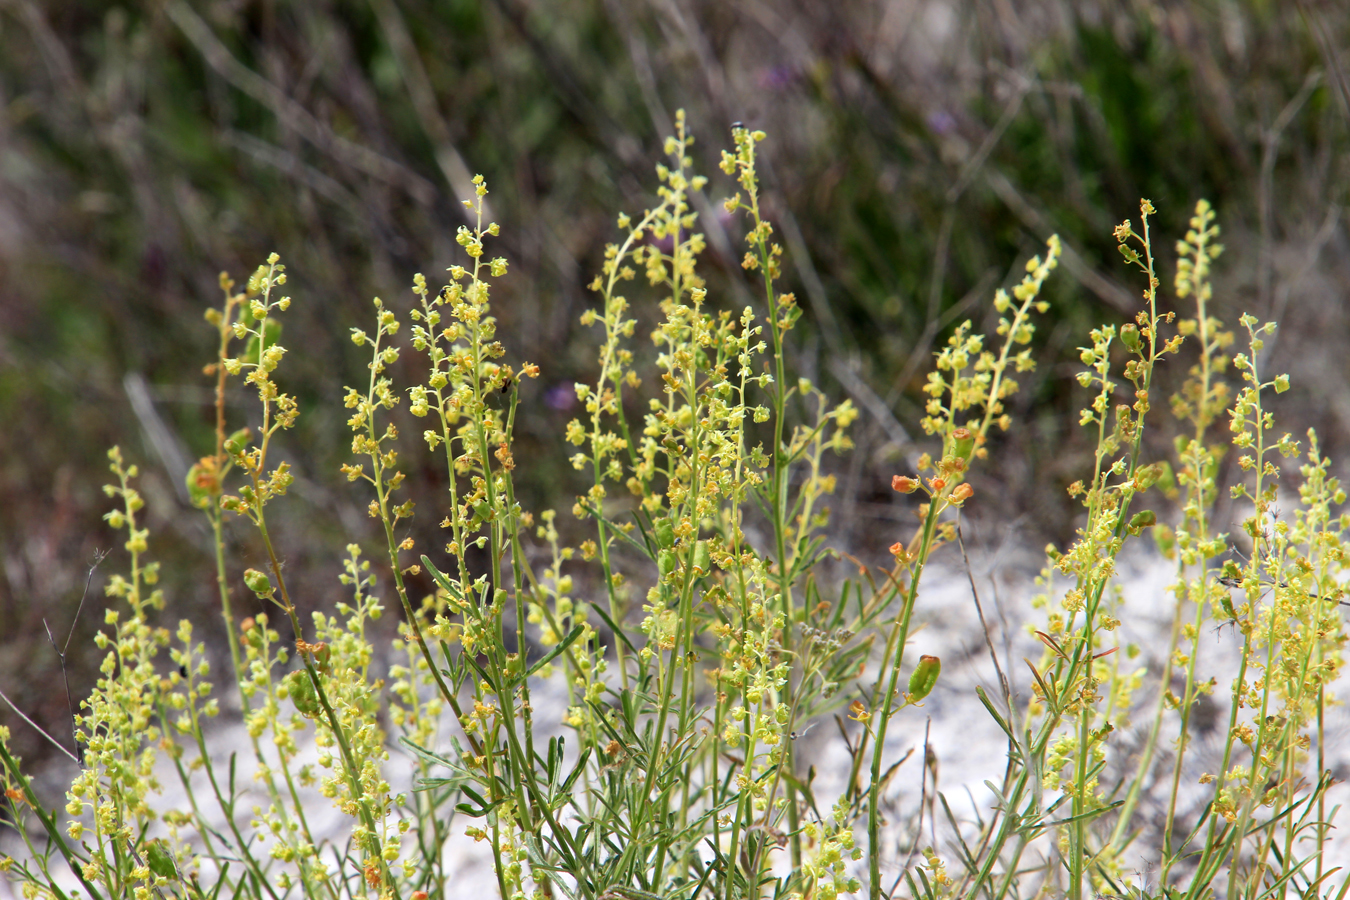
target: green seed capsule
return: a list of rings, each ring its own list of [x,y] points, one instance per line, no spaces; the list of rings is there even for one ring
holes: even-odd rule
[[[1125,324],[1120,331],[1120,337],[1123,344],[1132,352],[1136,353],[1140,352],[1142,344],[1139,330],[1137,326],[1132,324]]]
[[[315,718],[322,708],[308,671],[300,669],[288,674],[284,680],[289,695],[297,710],[306,717]]]
[[[1165,464],[1155,463],[1151,465],[1140,467],[1134,478],[1135,489],[1141,491],[1147,490],[1159,482],[1163,478]]]
[[[677,557],[674,549],[665,549],[658,552],[658,569],[660,577],[663,579],[672,574],[677,569]]]
[[[1150,510],[1146,510],[1135,514],[1128,524],[1127,529],[1130,534],[1138,534],[1145,528],[1150,527],[1156,524],[1157,520],[1156,514]]]
[[[912,702],[920,701],[927,697],[936,685],[941,670],[941,661],[937,656],[924,655],[912,674],[909,683],[908,699]]]
[[[673,524],[669,518],[663,518],[656,521],[654,527],[655,536],[658,546],[662,549],[669,549],[673,548],[675,540]]]
[[[953,445],[953,454],[963,460],[970,461],[975,445],[975,437],[971,431],[964,427],[958,427],[952,431]]]
[[[224,448],[227,453],[236,454],[246,448],[251,437],[251,431],[248,427],[235,431],[224,443]]]
[[[147,865],[153,874],[168,879],[177,879],[176,867],[172,856],[165,844],[160,840],[152,840],[145,847],[145,853]]]
[[[700,576],[705,575],[711,570],[710,551],[707,541],[698,541],[695,547],[694,560],[694,566],[695,574]]]
[[[269,578],[264,572],[249,567],[244,574],[244,580],[247,587],[259,597],[266,597],[274,591]]]
[[[1160,472],[1157,484],[1160,490],[1169,497],[1175,498],[1175,493],[1177,489],[1175,475],[1169,463],[1164,461],[1157,464]],[[1215,459],[1216,467],[1219,460]]]

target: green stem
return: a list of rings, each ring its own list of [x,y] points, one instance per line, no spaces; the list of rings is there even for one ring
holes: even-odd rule
[[[919,585],[925,564],[930,552],[937,521],[939,503],[934,497],[930,502],[924,522],[921,541],[914,565],[910,583],[901,609],[893,625],[882,667],[883,672],[888,672],[886,687],[876,725],[868,791],[868,858],[870,882],[869,893],[871,900],[881,900],[880,857],[880,800],[883,756],[887,731],[894,709],[906,644]]]

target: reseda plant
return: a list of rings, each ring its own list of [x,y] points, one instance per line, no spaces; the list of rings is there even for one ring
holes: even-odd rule
[[[1155,209],[1144,200],[1138,231],[1128,220],[1115,230],[1121,253],[1145,275],[1144,308],[1133,323],[1093,330],[1079,382],[1095,392],[1080,422],[1098,431],[1093,477],[1070,486],[1088,512],[1078,539],[1063,553],[1051,546],[1038,604],[1047,610],[1045,624],[1031,629],[1046,649],[1031,669],[1033,699],[1021,710],[1006,693],[1002,709],[976,689],[1008,737],[1008,764],[993,814],[973,842],[960,842],[965,872],[945,885],[909,875],[914,894],[926,896],[1020,895],[1025,883],[1068,896],[1136,894],[1124,854],[1140,834],[1138,813],[1147,779],[1170,787],[1159,844],[1143,852],[1160,867],[1160,896],[1198,898],[1223,889],[1229,898],[1276,896],[1291,888],[1306,896],[1334,873],[1324,855],[1329,823],[1323,716],[1346,637],[1336,607],[1342,595],[1343,534],[1350,520],[1330,509],[1346,500],[1311,432],[1300,507],[1288,521],[1275,507],[1280,470],[1269,457],[1298,452],[1289,434],[1273,441],[1274,417],[1264,406],[1267,393],[1287,390],[1287,376],[1262,381],[1257,363],[1271,325],[1243,316],[1250,352],[1230,359],[1246,385],[1232,401],[1222,377],[1234,339],[1210,312],[1210,264],[1221,253],[1213,211],[1201,200],[1180,243],[1176,296],[1195,300],[1196,317],[1177,321],[1175,334],[1162,334],[1175,315],[1160,313],[1149,220]],[[1113,581],[1124,542],[1152,527],[1162,553],[1177,563],[1174,621],[1147,736],[1135,760],[1119,757],[1113,733],[1129,728],[1144,670],[1124,664],[1112,636],[1124,613]],[[1220,771],[1199,776],[1212,793],[1187,833],[1180,830],[1179,804],[1194,705],[1219,685],[1202,677],[1200,636],[1211,625],[1232,624],[1241,635]],[[1144,463],[1142,441],[1155,367],[1190,337],[1197,345],[1197,361],[1170,405],[1189,431],[1177,437],[1175,459]],[[1247,555],[1214,526],[1223,445],[1209,443],[1209,430],[1226,408],[1240,469],[1250,480],[1231,485],[1231,496],[1251,498],[1254,509],[1241,524]],[[1133,511],[1132,502],[1155,485],[1181,504],[1177,526],[1160,525],[1153,510]],[[1156,771],[1156,754],[1166,726],[1177,728],[1170,773]],[[1046,863],[1028,866],[1022,859],[1045,838],[1051,839]],[[1124,775],[1111,788],[1101,782],[1111,763]],[[1315,771],[1304,772],[1313,739],[1319,748]],[[1181,696],[1173,691],[1173,671],[1185,673]],[[1117,344],[1127,359],[1116,377]],[[1127,385],[1132,403],[1115,400]]]
[[[1128,221],[1115,232],[1126,260],[1145,273],[1144,309],[1133,323],[1093,330],[1080,383],[1094,393],[1081,422],[1098,433],[1092,474],[1070,490],[1087,508],[1080,539],[1050,562],[1070,584],[1053,608],[1049,568],[1030,702],[977,693],[1008,738],[1008,761],[992,812],[973,839],[943,801],[957,843],[893,860],[883,830],[888,787],[905,758],[890,738],[941,677],[936,655],[909,656],[924,573],[975,495],[966,472],[988,456],[991,433],[1014,425],[1005,403],[1028,371],[1041,291],[1062,251],[1054,236],[1016,287],[993,298],[1000,325],[988,339],[962,323],[936,356],[922,427],[940,447],[891,484],[919,517],[913,536],[894,543],[888,568],[841,582],[825,577],[832,454],[848,453],[856,409],[787,371],[788,341],[802,314],[793,294],[778,291],[782,251],[762,210],[755,154],[764,134],[737,126],[721,166],[739,188],[724,207],[746,217],[745,271],[757,281],[761,305],[722,309],[698,272],[704,243],[691,200],[707,183],[692,171],[691,138],[681,112],[658,171],[657,204],[639,216],[621,215],[582,323],[600,329],[595,380],[574,387],[583,413],[565,428],[582,491],[570,511],[594,532],[568,547],[554,510],[531,514],[516,500],[514,434],[521,380],[540,374],[499,341],[491,291],[509,266],[486,249],[500,227],[483,219],[487,186],[480,176],[456,240],[468,258],[438,290],[417,274],[406,345],[399,310],[376,298],[374,332],[352,328],[352,342],[370,351],[366,383],[346,390],[353,458],[342,471],[363,487],[382,542],[379,566],[350,544],[337,576],[352,596],[331,614],[307,606],[275,551],[266,510],[293,482],[289,464],[271,462],[273,438],[296,421],[299,405],[276,384],[285,269],[273,254],[240,291],[222,276],[223,304],[206,315],[218,332],[216,447],[191,469],[188,493],[211,522],[220,599],[260,802],[210,753],[203,720],[218,711],[204,651],[184,621],[174,641],[151,618],[164,604],[130,467],[114,449],[111,525],[128,530],[129,572],[107,586],[130,610],[108,612],[103,675],[80,716],[81,771],[69,790],[66,827],[44,808],[0,740],[11,821],[34,815],[47,842],[1,864],[31,896],[68,893],[52,862],[63,860],[87,897],[438,898],[455,895],[445,844],[460,833],[485,848],[502,898],[831,897],[849,894],[938,898],[1122,891],[1123,861],[1165,727],[1180,718],[1161,852],[1167,895],[1201,896],[1227,868],[1229,897],[1265,897],[1284,884],[1317,885],[1331,870],[1297,857],[1304,833],[1326,840],[1325,764],[1311,790],[1300,781],[1314,719],[1320,755],[1326,690],[1339,668],[1340,492],[1311,438],[1301,508],[1290,521],[1276,516],[1272,451],[1294,452],[1291,439],[1273,440],[1263,392],[1288,385],[1257,376],[1264,327],[1244,318],[1251,351],[1231,361],[1246,382],[1229,414],[1255,510],[1244,526],[1249,554],[1219,567],[1229,541],[1214,528],[1219,456],[1206,437],[1229,400],[1222,378],[1232,337],[1207,311],[1217,228],[1203,203],[1180,250],[1177,296],[1196,298],[1198,316],[1178,322],[1160,307],[1146,200],[1139,232]],[[1151,527],[1178,567],[1176,622],[1145,749],[1124,789],[1102,780],[1144,680],[1109,644],[1123,614],[1112,581],[1123,542]],[[1209,776],[1215,798],[1189,836],[1173,835],[1191,707],[1213,685],[1200,670],[1198,634],[1214,619],[1233,622],[1244,638],[1222,770]],[[417,511],[406,493],[395,414],[403,400],[446,470],[446,495],[425,499],[445,534],[441,548],[419,548],[406,527]],[[1143,459],[1155,368],[1194,335],[1200,356],[1172,409],[1191,428],[1173,464]],[[812,760],[799,758],[797,737],[833,713],[851,763],[838,797],[820,797]],[[377,670],[366,626],[382,614],[379,571],[403,614],[387,683]],[[261,426],[227,433],[226,379],[239,375],[258,392]],[[267,564],[234,575],[225,550],[229,517],[251,526]],[[633,345],[640,315],[625,294],[640,277],[655,294],[651,352]],[[230,591],[239,581],[290,625],[289,646],[266,613],[236,621]],[[184,786],[188,809],[158,809],[155,759],[162,753]],[[1173,529],[1133,503],[1155,486],[1179,496],[1183,513]],[[413,764],[416,790],[396,793],[386,778],[394,736]],[[350,838],[336,840],[314,827],[315,803],[332,803],[351,820]],[[409,347],[424,360],[424,379],[404,390],[389,374]],[[535,701],[545,679],[556,679],[567,700],[560,710]],[[310,731],[318,759],[307,764],[299,739]],[[1172,669],[1186,673],[1181,697],[1171,690]],[[164,674],[156,658],[165,645],[175,668]]]

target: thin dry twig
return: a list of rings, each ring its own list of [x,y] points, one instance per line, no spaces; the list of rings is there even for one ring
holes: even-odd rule
[[[363,173],[403,190],[423,206],[433,203],[438,193],[432,183],[402,164],[366,146],[338,135],[280,88],[236,59],[205,22],[183,0],[171,0],[165,7],[168,16],[197,49],[209,66],[234,87],[270,109],[282,125],[293,130],[319,150]]]
[[[94,572],[108,555],[108,551],[96,550],[93,561],[89,567],[84,588],[65,640],[62,646],[58,649],[49,625],[44,617],[42,621],[48,637],[57,656],[62,673],[69,711],[71,716],[72,734],[73,740],[78,727],[66,664],[67,653],[91,585]],[[0,697],[24,720],[55,746],[77,763],[83,766],[83,752],[78,740],[74,740],[76,753],[72,753],[21,711],[7,696],[0,692]]]
[[[1262,308],[1271,309],[1273,305],[1274,283],[1274,170],[1281,136],[1321,82],[1323,73],[1314,69],[1305,78],[1300,90],[1289,100],[1262,137],[1262,158],[1259,172],[1257,196],[1259,215],[1260,239],[1258,289]]]
[[[83,760],[67,749],[39,725],[24,713],[1,689],[0,698],[24,721],[32,727],[58,749],[73,761],[82,766]]]
[[[964,567],[971,587],[972,595],[977,611],[986,645],[991,659],[999,677],[1001,690],[1010,711],[1012,707],[1012,698],[1010,684],[999,662],[992,640],[989,627],[985,618],[963,537],[962,529],[959,520],[956,526],[957,541],[961,552]]]
[[[1109,306],[1128,316],[1132,316],[1139,310],[1139,303],[1129,291],[1089,267],[1068,241],[1063,241],[1060,259],[1060,263],[1075,279]],[[1056,230],[1049,226],[1044,217],[1001,172],[987,171],[986,182],[1030,231],[1045,239]]]
[[[417,121],[433,144],[437,163],[447,183],[458,199],[467,200],[476,196],[471,172],[463,157],[452,141],[449,127],[436,100],[435,92],[397,3],[387,0],[369,0],[388,41],[410,99],[417,113]],[[494,216],[488,200],[481,197],[483,217],[490,221]],[[473,221],[467,209],[457,205],[471,225]]]
[[[923,748],[925,762],[921,768],[921,794],[919,804],[919,821],[915,830],[914,838],[896,881],[888,892],[893,895],[918,850],[922,835],[922,826],[925,810],[929,811],[930,826],[933,834],[932,841],[936,844],[935,828],[936,824],[931,805],[932,801],[928,794],[928,772],[930,764],[934,770],[933,791],[934,797],[937,791],[936,776],[936,759],[930,745],[931,716],[926,718]]]

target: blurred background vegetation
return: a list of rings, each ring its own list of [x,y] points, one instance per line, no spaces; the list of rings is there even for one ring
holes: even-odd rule
[[[1077,427],[1076,349],[1094,324],[1131,318],[1143,285],[1119,260],[1110,229],[1152,199],[1165,289],[1171,286],[1173,244],[1200,196],[1215,203],[1227,249],[1217,271],[1217,312],[1232,326],[1243,311],[1282,322],[1264,365],[1295,379],[1279,411],[1290,432],[1316,426],[1332,454],[1344,460],[1350,435],[1350,246],[1343,214],[1350,161],[1350,18],[1340,0],[888,0],[824,3],[817,0],[150,0],[139,5],[73,0],[0,0],[0,687],[59,738],[69,741],[69,713],[56,650],[74,626],[68,670],[76,697],[96,678],[90,634],[102,624],[102,581],[121,556],[96,571],[82,614],[75,614],[96,550],[121,547],[103,521],[107,447],[116,443],[141,462],[154,555],[164,561],[171,613],[218,631],[205,520],[184,502],[183,473],[212,444],[209,381],[200,372],[215,350],[201,311],[218,300],[218,272],[244,276],[275,249],[291,271],[282,383],[301,398],[303,417],[281,444],[301,475],[279,526],[287,566],[317,606],[338,599],[334,548],[369,535],[364,496],[337,473],[350,448],[341,393],[366,375],[347,329],[370,326],[372,295],[405,310],[414,271],[435,279],[460,256],[453,240],[472,173],[484,173],[511,271],[494,298],[509,359],[541,362],[544,377],[523,387],[519,459],[528,507],[568,509],[581,486],[560,447],[576,380],[593,378],[593,333],[577,324],[619,210],[641,212],[676,108],[688,109],[699,168],[714,176],[701,211],[713,297],[735,309],[753,300],[740,271],[740,226],[717,211],[729,187],[714,165],[734,120],[763,129],[769,213],[789,254],[785,280],[809,312],[792,349],[799,371],[862,408],[855,457],[840,462],[835,544],[863,557],[909,531],[887,485],[925,445],[917,427],[932,350],[961,318],[992,326],[989,299],[1055,231],[1065,240],[1064,266],[1048,285],[1053,307],[1036,338],[1041,366],[1014,401],[1015,426],[993,446],[971,512],[992,541],[1013,529],[1030,545],[1071,537],[1076,510],[1062,488],[1085,472],[1091,446]],[[441,477],[410,440],[405,458],[431,547]],[[249,397],[232,394],[234,426],[256,416]],[[42,755],[35,733],[15,727],[16,750]],[[257,550],[240,530],[235,564],[257,564]],[[404,384],[417,377],[418,362],[405,355]]]

